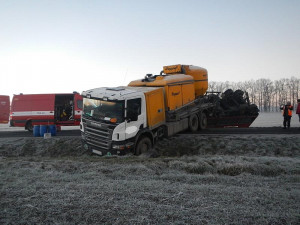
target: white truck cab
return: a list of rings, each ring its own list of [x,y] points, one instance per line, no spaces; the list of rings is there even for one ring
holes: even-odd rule
[[[83,100],[83,108],[81,124],[81,128],[84,148],[92,151],[92,152],[100,155],[121,154],[128,150],[133,150],[138,138],[141,134],[146,133],[148,146],[153,144],[153,137],[151,132],[147,132],[148,127],[147,120],[147,115],[145,95],[144,92],[147,92],[158,89],[152,87],[148,88],[134,87],[129,87],[124,87],[108,88],[104,87],[82,92]]]

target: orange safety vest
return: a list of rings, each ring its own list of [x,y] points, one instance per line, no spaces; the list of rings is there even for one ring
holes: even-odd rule
[[[292,112],[293,106],[285,106],[284,105],[282,113],[284,117],[285,109],[285,107],[287,107],[288,111],[288,116],[292,116]]]

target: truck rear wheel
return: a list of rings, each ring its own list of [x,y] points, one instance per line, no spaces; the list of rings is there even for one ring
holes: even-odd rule
[[[33,126],[31,121],[30,120],[28,121],[27,122],[25,126],[25,130],[26,128],[29,132],[33,132]]]
[[[189,119],[189,125],[188,123],[189,127],[189,130],[192,132],[196,132],[198,129],[199,123],[198,116],[195,114],[194,114],[190,116]]]
[[[205,113],[201,113],[200,115],[199,128],[201,130],[203,130],[207,128],[207,117]]]
[[[136,147],[135,154],[138,155],[149,152],[152,148],[152,143],[149,137],[143,136],[138,142]]]

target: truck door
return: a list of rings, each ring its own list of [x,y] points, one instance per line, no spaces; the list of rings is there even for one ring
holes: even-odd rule
[[[7,124],[9,121],[10,105],[10,101],[9,96],[0,96],[0,124]]]
[[[73,111],[74,118],[74,122],[77,126],[80,122],[83,106],[83,100],[82,96],[78,94],[74,94],[74,113]]]
[[[136,136],[137,133],[141,127],[143,127],[145,115],[144,110],[142,110],[142,99],[140,98],[134,98],[136,99],[131,99],[127,100],[126,105],[126,113],[125,132],[125,138],[128,139]]]
[[[74,94],[56,94],[55,97],[55,117],[58,124],[65,124],[72,125],[72,124],[74,120]]]

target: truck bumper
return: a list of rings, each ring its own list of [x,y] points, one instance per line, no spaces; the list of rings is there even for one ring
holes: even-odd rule
[[[82,145],[85,151],[96,154],[102,156],[120,155],[124,155],[129,152],[133,150],[134,146],[134,143],[130,142],[112,142],[111,147],[107,149],[103,148],[93,145],[89,144],[83,137],[82,141]]]
[[[116,155],[120,155],[121,153],[120,151],[112,150],[102,150],[104,149],[99,150],[92,148],[91,152],[100,156],[107,156]]]

